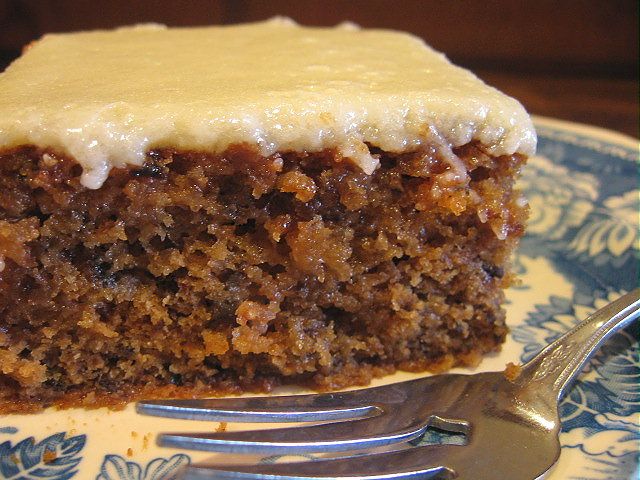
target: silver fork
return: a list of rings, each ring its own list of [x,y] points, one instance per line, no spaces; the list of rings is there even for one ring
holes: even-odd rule
[[[516,378],[508,378],[503,371],[470,375],[448,374],[349,392],[293,396],[195,400],[144,401],[137,404],[137,411],[143,414],[177,418],[233,422],[330,422],[312,426],[218,433],[168,433],[159,435],[158,442],[161,446],[222,452],[284,454],[351,451],[402,443],[418,438],[430,427],[465,435],[465,445],[435,444],[380,452],[319,459],[315,461],[250,465],[195,464],[184,472],[186,479],[220,478],[231,479],[383,479],[388,480],[436,478],[478,480],[501,479],[520,480],[540,478],[554,465],[560,455],[558,402],[586,363],[607,338],[640,315],[640,289],[636,289],[601,309],[545,348],[521,368]]]

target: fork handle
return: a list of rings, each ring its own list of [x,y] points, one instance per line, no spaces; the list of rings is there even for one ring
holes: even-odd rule
[[[542,350],[533,358],[523,366],[519,375],[514,381],[525,388],[543,389],[553,395],[558,402],[566,392],[568,387],[578,375],[584,366],[606,340],[618,330],[628,325],[640,315],[640,288],[637,288],[597,311]]]

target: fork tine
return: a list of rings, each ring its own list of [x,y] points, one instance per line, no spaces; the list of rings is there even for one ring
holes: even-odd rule
[[[264,422],[301,422],[352,419],[373,416],[382,413],[378,406],[366,402],[366,396],[358,391],[339,393],[281,396],[275,397],[244,397],[219,399],[142,401],[136,404],[136,411],[141,414],[156,416],[194,420],[259,423]]]
[[[404,450],[302,462],[249,465],[230,465],[196,464],[189,466],[185,472],[184,480],[220,479],[249,480],[335,480],[343,479],[360,480],[411,480],[439,478],[447,480],[455,478],[458,472],[448,467],[449,461],[460,455],[461,450],[455,451],[464,447],[449,445],[429,445]]]
[[[158,442],[161,446],[185,449],[252,454],[268,454],[285,453],[290,454],[354,450],[407,442],[421,435],[427,427],[428,419],[423,423],[393,425],[393,417],[384,415],[362,419],[302,427],[298,427],[218,433],[177,433],[161,434],[158,438]]]

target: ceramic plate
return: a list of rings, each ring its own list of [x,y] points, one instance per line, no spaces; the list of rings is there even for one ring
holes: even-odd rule
[[[478,370],[502,370],[508,361],[527,361],[541,348],[596,309],[636,286],[638,279],[638,142],[634,139],[600,129],[542,118],[536,118],[539,140],[538,155],[531,159],[522,179],[532,210],[528,231],[515,258],[522,284],[509,291],[507,308],[511,334],[501,353],[486,359]],[[166,480],[175,478],[182,466],[208,458],[211,454],[166,449],[155,446],[156,433],[162,431],[204,431],[220,428],[219,424],[139,417],[130,406],[125,411],[85,410],[48,411],[33,415],[0,417],[0,479]],[[637,478],[640,446],[640,365],[638,344],[639,328],[635,326],[618,334],[606,345],[573,387],[561,405],[563,428],[561,436],[562,452],[559,463],[546,479],[625,480]],[[375,382],[382,384],[416,377],[404,372]],[[285,456],[253,459],[265,462],[284,461]],[[234,461],[228,454],[223,460]]]

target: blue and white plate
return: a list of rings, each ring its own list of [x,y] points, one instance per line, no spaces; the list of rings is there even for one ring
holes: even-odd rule
[[[535,352],[595,310],[638,284],[639,262],[638,223],[639,210],[638,169],[639,145],[637,140],[608,131],[549,119],[536,118],[539,140],[538,155],[531,159],[522,179],[532,210],[528,231],[516,258],[516,265],[523,283],[509,291],[508,318],[512,332],[501,353],[486,359],[478,370],[502,370],[507,362],[528,360]],[[137,416],[130,405],[124,411],[92,410],[47,411],[41,414],[0,417],[0,479],[172,480],[182,466],[208,458],[210,454],[158,448],[154,436],[161,431],[205,431],[220,427],[216,424]],[[602,349],[561,404],[563,430],[561,435],[562,451],[559,463],[546,478],[554,480],[626,480],[638,478],[640,443],[640,364],[638,342],[640,329],[635,325],[619,334]],[[415,378],[411,374],[399,373],[375,382],[381,384]],[[287,460],[281,456],[255,460],[269,462]],[[250,424],[229,428],[252,428]],[[234,461],[228,454],[224,461]]]

